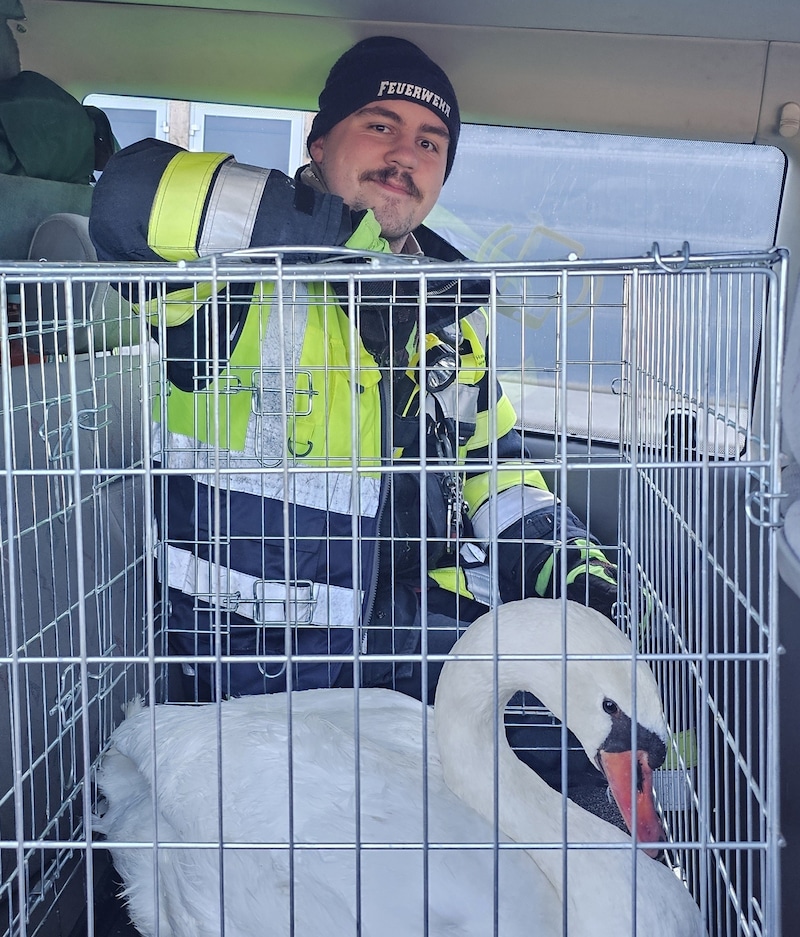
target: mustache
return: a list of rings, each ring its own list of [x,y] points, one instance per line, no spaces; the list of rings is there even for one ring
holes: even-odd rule
[[[385,184],[390,182],[394,185],[400,185],[413,198],[420,201],[423,195],[415,184],[410,174],[406,172],[402,172],[394,168],[388,167],[385,169],[366,171],[360,175],[360,182],[373,181]]]

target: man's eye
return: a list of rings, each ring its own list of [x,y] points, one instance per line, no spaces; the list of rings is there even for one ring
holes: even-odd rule
[[[438,152],[439,147],[434,141],[428,140],[421,140],[421,146],[425,149],[429,150],[433,152]]]

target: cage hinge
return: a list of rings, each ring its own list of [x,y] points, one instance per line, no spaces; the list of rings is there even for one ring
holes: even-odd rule
[[[50,716],[58,715],[59,723],[62,731],[66,729],[71,719],[75,718],[81,703],[81,698],[85,695],[87,705],[96,704],[97,700],[105,696],[109,689],[108,678],[114,668],[112,663],[102,665],[96,670],[87,670],[86,674],[90,683],[85,686],[82,679],[80,663],[70,663],[61,671],[57,696],[48,712]],[[111,658],[119,647],[114,642],[102,656]],[[75,780],[74,765],[70,768],[68,779],[72,784]]]
[[[75,468],[74,428],[80,429],[95,433],[110,425],[111,420],[100,416],[110,409],[108,403],[98,407],[82,408],[76,411],[74,418],[68,418],[53,429],[47,429],[48,420],[47,415],[52,408],[60,406],[59,402],[46,407],[44,423],[39,427],[39,436],[44,441],[48,461],[66,473]],[[73,487],[64,475],[56,479],[55,502],[59,510],[62,523],[69,517],[74,507],[75,500]]]
[[[47,446],[47,457],[50,462],[60,462],[67,468],[71,468],[69,461],[74,455],[74,446],[73,420],[69,418],[56,428],[51,430],[46,429],[47,417],[43,425],[39,427],[39,434]],[[100,419],[100,414],[109,409],[109,404],[93,408],[83,408],[76,411],[74,423],[78,428],[93,432],[97,432],[111,423],[110,419]],[[59,404],[53,404],[46,408],[48,412]]]
[[[744,504],[746,516],[754,525],[766,529],[777,529],[783,527],[783,520],[779,515],[777,506],[780,501],[788,496],[785,492],[772,493],[759,490],[754,490],[747,494]],[[774,519],[771,515],[776,515]]]

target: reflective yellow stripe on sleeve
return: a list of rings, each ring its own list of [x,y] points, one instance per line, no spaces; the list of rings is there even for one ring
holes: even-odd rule
[[[201,220],[209,188],[217,167],[228,158],[229,154],[215,153],[181,152],[171,160],[161,178],[154,200],[148,228],[148,245],[168,262],[197,259],[198,253],[196,248]]]
[[[532,469],[526,469],[506,463],[499,466],[495,476],[489,472],[485,472],[472,476],[465,481],[463,495],[469,506],[469,512],[471,516],[489,497],[491,493],[498,494],[503,491],[519,485],[527,485],[544,491],[548,491],[547,485],[540,471]],[[493,485],[493,478],[497,479]]]
[[[456,567],[446,567],[442,568],[428,570],[428,577],[437,583],[439,586],[447,591],[458,594],[467,598],[474,599],[475,597],[467,587],[465,576],[463,571]]]
[[[495,438],[500,438],[513,429],[517,422],[517,416],[511,401],[504,393],[497,401],[496,413],[493,419],[488,411],[481,411],[477,415],[475,432],[468,442],[467,450],[486,448],[490,445],[490,426],[495,432]]]

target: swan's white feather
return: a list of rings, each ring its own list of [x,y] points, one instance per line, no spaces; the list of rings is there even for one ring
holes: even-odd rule
[[[139,713],[120,724],[97,779],[109,806],[95,827],[115,843],[153,839],[153,789],[158,789],[158,836],[161,841],[215,843],[220,838],[218,789],[222,791],[222,837],[229,842],[287,843],[289,838],[287,695],[233,699],[215,706],[159,706]],[[292,739],[293,841],[298,844],[327,843],[338,846],[356,841],[354,696],[351,690],[314,690],[292,694]],[[388,690],[359,691],[360,841],[366,843],[422,844],[426,839],[423,817],[422,704]],[[429,926],[431,935],[482,935],[493,932],[493,850],[447,849],[428,851]],[[225,851],[225,926],[227,935],[289,934],[289,854],[287,849]],[[362,934],[379,936],[423,934],[424,862],[421,848],[361,850]],[[353,849],[332,848],[294,850],[294,911],[296,935],[356,934],[356,861]],[[164,849],[159,852],[161,895],[159,934],[179,937],[218,932],[220,899],[217,850]],[[500,851],[501,934],[560,934],[560,908],[553,889],[523,849],[511,848]],[[443,782],[435,743],[430,735],[428,753],[429,842],[480,843],[493,841],[492,827],[451,792]],[[124,882],[132,920],[144,934],[154,934],[152,850],[113,848],[114,861]],[[222,784],[218,784],[218,727],[222,727]]]
[[[134,922],[143,934],[165,937],[218,937],[223,904],[227,937],[288,934],[292,914],[297,937],[356,934],[359,880],[362,935],[380,937],[423,934],[425,872],[430,935],[482,935],[494,933],[494,849],[429,849],[407,848],[414,843],[489,843],[493,842],[494,742],[500,718],[493,662],[457,659],[447,663],[437,691],[436,718],[416,701],[388,690],[321,690],[228,700],[217,706],[159,706],[132,712],[116,731],[97,778],[109,808],[95,828],[108,837]],[[501,936],[562,934],[562,902],[566,900],[569,937],[632,934],[632,868],[637,865],[637,933],[667,937],[695,937],[704,933],[698,909],[688,892],[666,867],[631,849],[629,836],[569,802],[566,836],[570,842],[626,844],[618,850],[569,850],[567,886],[562,880],[562,850],[535,848],[535,844],[563,840],[562,798],[519,761],[503,741],[499,753],[500,838],[529,846],[499,849],[498,905]],[[518,655],[561,653],[563,605],[543,599],[506,604],[471,627],[453,653],[491,655],[495,647],[493,624],[497,614],[500,652]],[[601,705],[607,695],[633,710],[631,661],[570,661],[568,720],[593,758],[610,725]],[[500,703],[518,689],[529,689],[560,714],[562,663],[514,659],[498,666]],[[601,615],[568,602],[568,652],[587,655],[632,654],[628,640]],[[663,736],[664,726],[657,686],[642,662],[636,669],[636,716],[641,726]],[[226,848],[221,893],[219,849],[189,848],[188,844],[217,843],[221,837],[227,843],[297,844],[291,855],[286,848]],[[155,820],[159,841],[186,845],[158,850],[159,904],[154,901],[153,848],[123,848],[123,842],[153,842]],[[359,863],[351,847],[357,836],[361,843],[395,844],[395,848],[361,849]],[[358,749],[353,723],[358,699]],[[426,830],[421,805],[426,795],[428,806]],[[330,848],[301,848],[317,842]],[[360,788],[356,797],[356,756]]]

